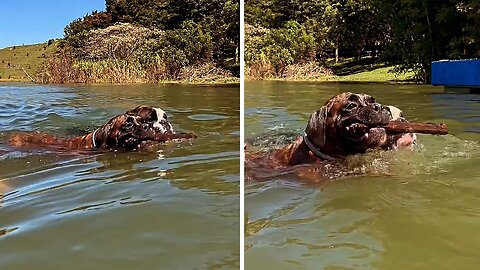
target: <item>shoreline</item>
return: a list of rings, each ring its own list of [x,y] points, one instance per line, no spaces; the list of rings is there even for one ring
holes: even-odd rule
[[[310,76],[301,76],[302,73],[290,74],[289,76],[281,77],[277,77],[273,76],[262,78],[261,77],[257,78],[250,76],[246,76],[244,80],[247,81],[274,81],[297,82],[312,82],[323,83],[334,82],[343,83],[341,82],[350,83],[377,83],[400,84],[420,84],[412,79],[412,73],[396,74],[391,71],[394,66],[384,66],[376,68],[354,72],[345,75],[325,74],[314,74]],[[369,65],[361,65],[363,68]]]
[[[212,81],[200,81],[202,80],[190,82],[184,81],[172,81],[150,82],[131,82],[117,83],[103,82],[81,83],[41,83],[33,82],[27,79],[24,80],[20,79],[0,79],[0,83],[22,83],[27,84],[50,85],[123,85],[146,84],[167,84],[190,85],[210,85],[214,86],[227,85],[239,85],[241,80],[236,77],[228,77],[224,80]]]
[[[425,83],[417,83],[411,80],[348,80],[335,78],[329,79],[299,79],[277,78],[265,78],[261,79],[245,78],[244,81],[247,82],[258,82],[262,81],[269,82],[287,82],[292,83],[296,82],[301,83],[354,83],[375,83],[396,84],[418,84],[420,85]]]
[[[226,82],[225,81],[207,82],[195,82],[173,81],[151,82],[136,82],[114,83],[104,82],[82,83],[38,83],[27,80],[10,80],[0,79],[0,83],[4,84],[11,83],[31,84],[46,85],[124,85],[147,84],[157,85],[166,84],[176,85],[221,86],[223,85],[230,86],[240,85],[241,81],[239,77],[234,80]],[[283,82],[296,83],[294,82],[303,83],[373,83],[396,84],[401,84],[405,85],[410,84],[415,85],[421,85],[426,83],[420,83],[409,80],[351,80],[339,79],[334,77],[330,79],[299,79],[277,78],[265,78],[261,79],[245,78],[243,82]]]

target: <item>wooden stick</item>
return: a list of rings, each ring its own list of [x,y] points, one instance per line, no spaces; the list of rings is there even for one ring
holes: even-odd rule
[[[396,121],[390,121],[387,125],[383,127],[389,133],[421,133],[425,134],[444,135],[448,134],[448,128],[446,124],[420,123],[404,122]]]

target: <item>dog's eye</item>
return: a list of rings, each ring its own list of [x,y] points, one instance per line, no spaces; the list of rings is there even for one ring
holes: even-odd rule
[[[149,125],[145,123],[145,124],[142,125],[143,130],[144,129],[148,129],[149,127]]]
[[[132,128],[134,124],[131,122],[126,122],[124,126],[125,129],[131,129]]]
[[[349,103],[345,108],[345,109],[350,110],[351,110],[357,107],[357,104],[355,103]]]
[[[133,122],[132,122],[129,121],[125,123],[124,127],[127,128],[132,128],[133,126]]]

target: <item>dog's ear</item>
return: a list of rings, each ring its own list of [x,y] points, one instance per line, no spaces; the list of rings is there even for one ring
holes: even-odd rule
[[[126,112],[127,115],[131,115],[138,116],[139,119],[152,120],[157,120],[157,112],[154,108],[142,105],[134,109],[130,110]]]
[[[126,114],[131,115],[137,115],[141,111],[149,108],[147,107],[149,106],[142,105],[140,106],[139,106],[126,112]]]
[[[311,115],[308,121],[307,126],[305,131],[308,136],[310,140],[314,141],[317,145],[319,147],[323,146],[326,141],[326,126],[328,114],[328,106],[324,105],[317,111],[312,114]]]

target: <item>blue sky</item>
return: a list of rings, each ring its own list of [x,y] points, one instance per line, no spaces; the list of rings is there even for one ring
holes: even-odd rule
[[[0,0],[0,48],[2,48],[14,45],[29,44],[45,42],[52,38],[58,38],[63,37],[63,30],[66,25],[73,20],[92,12],[94,10],[105,10],[105,0]]]

